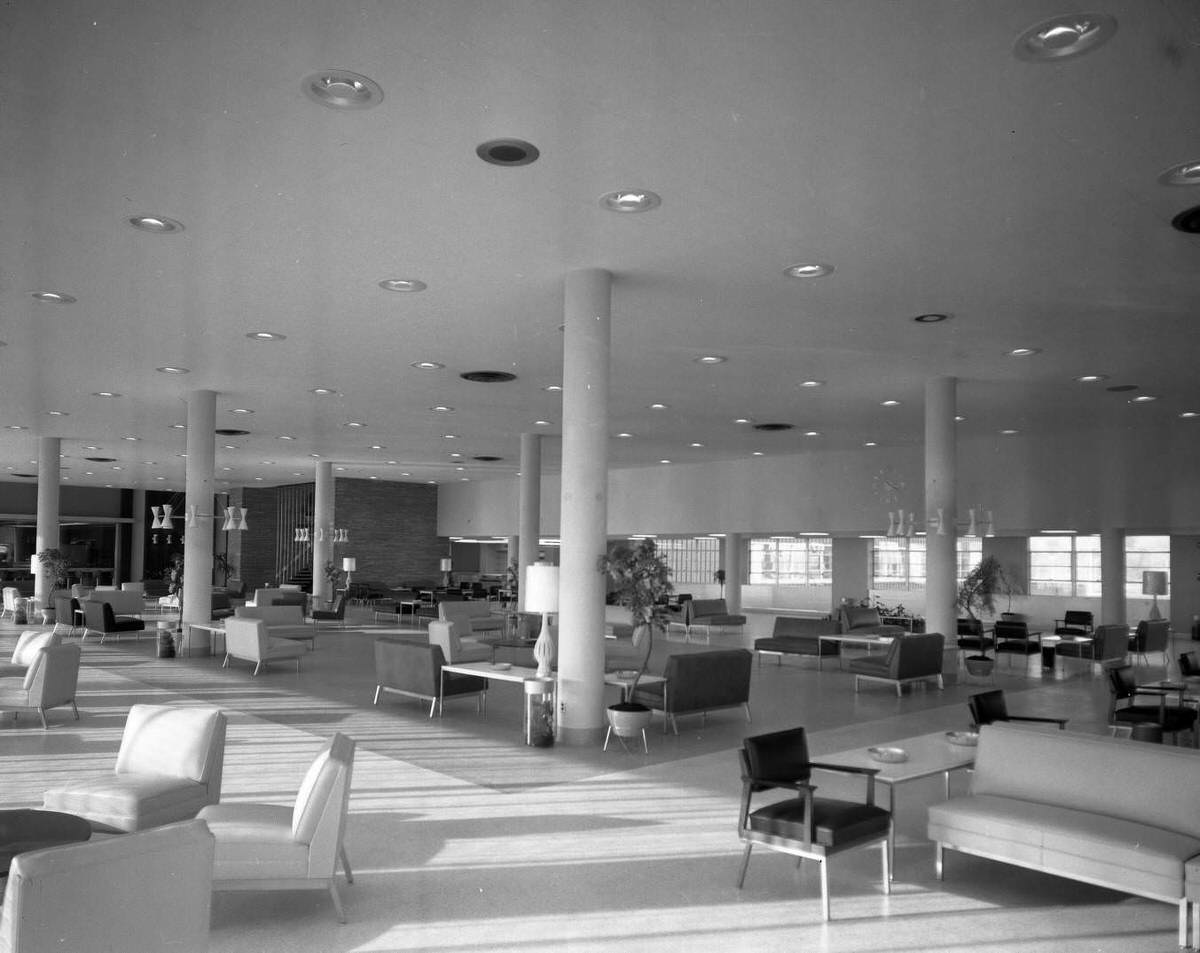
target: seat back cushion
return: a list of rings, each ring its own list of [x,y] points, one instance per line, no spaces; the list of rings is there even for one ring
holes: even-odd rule
[[[205,784],[214,768],[214,760],[223,758],[225,716],[215,707],[184,707],[149,705],[134,705],[130,710],[117,758],[116,774],[135,773],[164,774]],[[215,750],[219,741],[221,750]]]
[[[444,657],[443,651],[438,645],[425,645],[398,638],[381,637],[376,639],[374,644],[377,684],[430,697],[437,697],[439,689],[440,670]]]
[[[807,781],[811,772],[805,728],[793,728],[745,738],[744,747],[746,762],[751,777],[760,781]]]
[[[670,655],[663,672],[667,680],[669,705],[672,711],[683,712],[738,705],[748,701],[753,658],[752,653],[744,648]]]
[[[878,626],[882,623],[878,610],[872,607],[854,606],[842,606],[841,610],[843,625],[847,631],[859,628]]]
[[[914,678],[942,672],[944,639],[941,633],[929,633],[897,637],[892,644],[892,649],[897,651],[896,659],[895,678]]]
[[[293,812],[292,833],[296,842],[310,844],[318,835],[320,828],[344,814],[349,788],[355,741],[338,732],[320,751],[306,773],[299,790]]]
[[[431,620],[428,627],[430,645],[436,645],[440,647],[448,663],[452,664],[461,657],[461,643],[455,623],[439,620]]]
[[[269,626],[278,625],[301,625],[304,621],[303,607],[297,604],[290,605],[274,604],[265,606],[261,604],[257,606],[240,606],[235,609],[235,618],[260,619]]]
[[[39,650],[45,647],[61,644],[61,635],[50,631],[29,630],[20,636],[16,645],[11,659],[12,663],[25,666],[31,665]]]

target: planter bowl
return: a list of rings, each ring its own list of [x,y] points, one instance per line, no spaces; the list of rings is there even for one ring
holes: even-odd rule
[[[996,661],[992,657],[978,656],[968,656],[965,660],[965,666],[968,673],[973,676],[985,676],[990,675],[993,670]]]
[[[618,703],[608,707],[607,712],[608,720],[614,734],[620,737],[639,737],[644,729],[650,724],[652,713],[648,707],[635,703]]]

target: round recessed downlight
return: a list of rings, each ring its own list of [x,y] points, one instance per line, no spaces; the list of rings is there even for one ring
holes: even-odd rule
[[[245,336],[252,340],[262,342],[278,342],[286,339],[286,335],[281,333],[263,330],[248,332]]]
[[[834,267],[830,264],[811,262],[793,264],[784,269],[784,274],[789,277],[796,278],[810,278],[827,276],[834,271]]]
[[[1158,400],[1158,397],[1146,394],[1142,394],[1130,399],[1128,403],[1146,403]]]
[[[952,316],[946,313],[926,313],[914,317],[913,320],[918,323],[928,324],[944,322]]]
[[[92,396],[102,398],[118,398],[122,396],[121,393],[105,391],[98,392],[93,392]]]
[[[313,101],[328,107],[338,109],[363,109],[373,107],[382,101],[384,95],[380,86],[368,77],[350,71],[334,69],[316,72],[305,77],[301,83],[305,95]]]
[[[647,190],[625,189],[606,193],[600,197],[599,202],[602,207],[608,210],[621,213],[635,213],[648,211],[661,206],[661,197],[655,193]]]
[[[165,366],[156,367],[156,371],[164,374],[179,375],[190,373],[190,369],[180,366],[167,365]]]
[[[58,410],[49,410],[45,412],[50,416],[61,417],[65,417],[69,416],[69,412]]]
[[[1200,417],[1200,413],[1193,411],[1184,411],[1186,412],[1181,412],[1178,416],[1183,419],[1190,419]]]
[[[1162,184],[1174,186],[1185,186],[1200,185],[1200,161],[1194,161],[1180,164],[1167,169],[1158,177],[1158,181]]]
[[[139,230],[155,234],[173,234],[182,232],[184,228],[183,224],[176,220],[162,216],[149,215],[131,216],[127,220],[130,225]]]
[[[65,304],[75,303],[78,300],[73,296],[62,292],[48,291],[36,292],[31,295],[34,299],[43,302]]]
[[[1077,13],[1057,16],[1036,24],[1023,32],[1018,38],[1014,46],[1014,54],[1017,58],[1032,62],[1048,62],[1084,54],[1103,44],[1115,33],[1117,26],[1115,18],[1106,14],[1090,13]]]
[[[794,425],[788,423],[774,422],[768,422],[753,425],[753,429],[757,431],[768,432],[776,432],[787,431],[793,429]]]
[[[1172,220],[1172,227],[1182,232],[1189,234],[1200,234],[1200,206],[1195,206],[1179,213]]]
[[[378,282],[379,287],[389,292],[404,293],[414,293],[426,290],[428,284],[417,279],[394,278],[392,279],[385,279]]]
[[[1018,357],[1023,357],[1032,356],[1040,353],[1041,349],[1037,348],[1027,348],[1023,347],[1013,349],[1008,352],[1009,356]]]
[[[697,363],[707,365],[712,365],[724,363],[728,360],[728,358],[720,355],[704,355],[693,359]]]
[[[462,379],[473,382],[486,383],[497,383],[508,382],[516,380],[516,375],[509,372],[490,370],[467,371],[459,375]]]
[[[887,399],[882,401],[881,402],[881,406],[890,407],[899,406],[901,402],[895,399]]]
[[[453,413],[455,408],[445,405],[436,405],[429,408],[431,411],[439,413]]]
[[[445,365],[441,363],[432,361],[418,361],[410,364],[410,366],[417,369],[426,370],[443,369]]]
[[[476,149],[477,156],[489,164],[505,167],[521,166],[531,164],[539,158],[540,153],[536,146],[526,141],[513,138],[500,138],[481,143]]]
[[[311,388],[310,393],[320,396],[327,396],[336,395],[337,391],[333,388],[321,387]]]
[[[1101,382],[1107,379],[1107,375],[1084,375],[1074,379],[1078,382],[1083,383],[1096,383]]]

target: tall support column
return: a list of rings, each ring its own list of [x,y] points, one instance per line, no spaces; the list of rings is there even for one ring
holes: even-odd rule
[[[36,554],[48,549],[60,548],[60,462],[61,440],[57,437],[41,437],[39,443],[38,487],[34,558],[30,565],[36,560]],[[40,564],[34,572],[35,580],[34,596],[39,607],[53,607],[49,597],[56,583],[41,572]]]
[[[520,457],[519,540],[517,549],[518,579],[525,579],[524,567],[536,561],[539,549],[540,527],[541,449],[541,435],[524,432],[521,436]],[[525,604],[523,587],[518,588],[518,609],[523,611]]]
[[[1098,624],[1113,624],[1122,625],[1127,623],[1127,612],[1125,588],[1125,529],[1108,527],[1102,530],[1100,535],[1101,551],[1101,617]]]
[[[185,469],[185,488],[186,504],[201,514],[214,514],[215,419],[216,391],[198,390],[189,393],[187,399],[187,455]],[[213,568],[213,531],[211,519],[202,519],[197,526],[185,529],[183,596],[181,615],[182,624],[210,622],[212,617],[211,599]],[[205,654],[211,643],[211,634],[197,628],[190,633],[189,645]]]
[[[729,614],[740,614],[742,603],[743,555],[743,535],[738,533],[727,533],[723,542],[724,569],[726,574],[725,591],[726,604]]]
[[[333,557],[334,542],[325,535],[335,527],[335,483],[331,461],[321,461],[316,464],[315,476],[313,525],[310,534],[312,549],[312,570],[314,603],[332,600],[334,596],[331,585],[325,576],[324,567]]]
[[[130,580],[136,582],[144,579],[145,571],[145,536],[147,507],[146,500],[146,491],[140,488],[133,490],[132,495],[131,551],[130,564]]]
[[[926,540],[926,603],[925,614],[927,631],[943,633],[948,647],[954,647],[957,638],[956,527],[956,442],[955,425],[957,380],[951,377],[941,377],[928,380],[925,389],[925,512],[928,519],[936,520],[940,509],[945,535],[936,533],[931,523]]]
[[[559,605],[558,687],[560,740],[568,744],[591,744],[599,740],[604,724],[604,612],[605,580],[597,565],[607,548],[608,401],[611,327],[611,273],[600,269],[570,271],[565,282],[564,373]]]

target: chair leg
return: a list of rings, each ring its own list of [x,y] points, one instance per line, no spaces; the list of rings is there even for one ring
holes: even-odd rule
[[[256,664],[252,672],[252,676],[257,676],[259,673],[264,663],[260,661],[256,663]]]
[[[742,888],[750,859],[753,843],[747,841],[744,851],[737,882],[738,889]]]
[[[337,888],[336,883],[331,879],[329,887],[330,894],[334,905],[338,922],[343,924],[347,923],[345,914]]]
[[[75,699],[72,698],[70,702],[74,713],[74,719],[77,721],[81,718],[76,703]]]
[[[345,848],[343,843],[339,848],[339,855],[347,883],[351,884],[354,882],[353,875]]]
[[[750,707],[748,701],[743,703],[744,711],[745,709],[746,718],[748,723],[752,723],[752,719]]]
[[[48,730],[49,726],[46,718],[45,707],[39,707],[38,712],[41,719],[44,730]]]
[[[889,831],[889,837],[881,846],[881,853],[883,880],[883,890],[886,895],[890,895],[890,889],[892,877],[892,867],[890,854],[892,849],[892,833]]]
[[[379,700],[382,688],[382,685],[377,685],[373,701],[373,705],[378,705]]]
[[[437,711],[439,699],[435,697],[431,699],[431,703],[429,712],[428,716],[431,720],[433,718],[436,711]]]
[[[606,731],[605,737],[602,748],[602,751],[606,751],[612,734],[612,727],[613,726],[609,725]]]
[[[819,858],[818,863],[820,873],[823,920],[827,922],[830,918],[829,886],[828,883],[828,863],[827,858]]]

